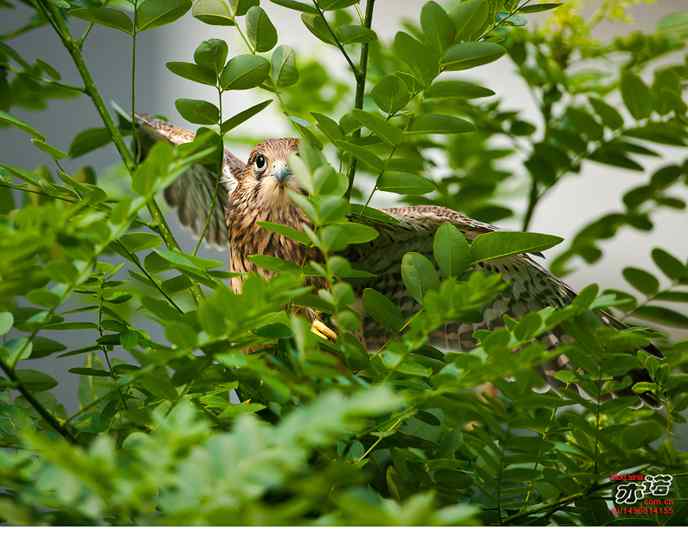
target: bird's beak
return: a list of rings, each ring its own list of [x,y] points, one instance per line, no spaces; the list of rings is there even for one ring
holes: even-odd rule
[[[272,174],[275,179],[281,184],[285,183],[291,176],[291,171],[288,166],[286,162],[282,160],[277,160],[273,163],[272,170]]]

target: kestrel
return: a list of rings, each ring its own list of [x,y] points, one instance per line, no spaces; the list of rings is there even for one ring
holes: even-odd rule
[[[317,251],[297,243],[282,235],[266,230],[257,224],[262,221],[280,223],[300,230],[309,221],[288,196],[288,191],[299,187],[288,166],[288,155],[298,150],[298,140],[290,138],[268,140],[255,146],[246,164],[226,149],[223,176],[219,179],[203,166],[194,166],[165,190],[165,200],[177,210],[181,223],[198,235],[202,234],[215,195],[215,211],[211,216],[206,239],[208,243],[228,248],[230,271],[240,273],[257,272],[264,276],[271,276],[248,259],[253,255],[271,255],[301,265],[309,259],[318,259]],[[387,218],[383,221],[365,221],[375,227],[380,235],[373,242],[348,247],[342,254],[356,267],[378,275],[353,288],[359,292],[366,288],[373,288],[397,303],[408,316],[420,307],[406,291],[401,275],[401,259],[409,250],[431,255],[435,230],[444,223],[450,222],[470,240],[481,234],[499,230],[495,226],[475,220],[448,208],[422,205],[380,210]],[[497,300],[484,310],[480,321],[467,324],[455,324],[445,327],[437,337],[446,350],[465,351],[475,347],[473,332],[501,325],[505,313],[515,318],[549,306],[559,308],[571,303],[576,294],[571,288],[540,265],[528,254],[518,254],[510,257],[483,263],[479,268],[502,276],[510,284]],[[148,116],[140,116],[138,120],[145,147],[162,138],[176,145],[194,140],[194,133]],[[365,318],[362,339],[368,349],[380,347],[388,336],[371,318]],[[603,315],[604,322],[620,328],[626,327],[611,316]],[[633,380],[648,380],[644,370],[639,370]],[[240,290],[241,278],[234,278],[231,283],[236,292]],[[330,329],[318,322],[325,334],[334,335]]]

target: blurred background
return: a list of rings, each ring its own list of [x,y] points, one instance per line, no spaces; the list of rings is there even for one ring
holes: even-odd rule
[[[211,36],[228,40],[231,54],[244,52],[244,46],[233,28],[207,26],[187,15],[176,24],[141,34],[138,47],[137,111],[166,115],[172,122],[188,127],[174,108],[176,98],[214,98],[214,90],[181,79],[165,68],[167,61],[190,61],[197,44]],[[647,174],[586,162],[580,176],[563,180],[538,208],[530,230],[570,237],[584,224],[621,204],[619,192],[627,190],[643,180]],[[603,287],[628,289],[620,274],[622,268],[631,265],[653,269],[649,254],[654,246],[664,247],[680,258],[688,257],[687,222],[685,213],[664,211],[656,216],[656,229],[647,235],[624,229],[614,240],[605,243],[606,256],[595,266],[583,266],[566,279],[577,290],[596,281]],[[87,62],[106,100],[116,102],[127,110],[130,96],[130,45],[128,35],[97,26],[92,31],[85,51]],[[47,136],[47,140],[65,150],[68,146],[59,146],[86,128],[100,126],[98,117],[90,101],[83,97],[54,103],[48,110],[12,110]],[[308,32],[294,12],[268,2],[261,2],[280,34],[280,43],[294,47],[301,60],[313,55],[326,59],[338,77],[347,82],[350,75],[344,60],[335,48],[323,45]],[[539,114],[525,86],[515,74],[507,56],[496,62],[470,71],[472,78],[495,91],[506,107],[521,110],[532,123],[540,124]],[[50,28],[45,27],[14,39],[11,43],[30,60],[41,58],[58,69],[67,83],[76,82],[77,76],[71,60]],[[635,20],[632,25],[604,23],[596,29],[596,38],[605,39],[639,29],[651,31],[662,16],[687,7],[687,0],[658,0],[654,3],[636,6],[629,11]],[[424,0],[378,0],[375,9],[374,29],[382,39],[391,39],[404,18],[417,20]],[[23,133],[15,129],[0,129],[0,161],[27,168],[50,163],[46,156],[34,148]],[[276,106],[272,106],[237,129],[238,133],[246,137],[293,135]],[[71,360],[44,359],[34,363],[60,379],[60,385],[54,392],[70,411],[75,407],[78,378],[65,371],[75,363]],[[227,117],[267,98],[260,91],[228,92],[223,103]],[[112,147],[106,147],[78,160],[67,163],[71,170],[91,164],[101,171],[119,160]],[[15,10],[3,10],[0,34],[6,34],[26,21],[31,10],[21,7]],[[196,241],[181,228],[175,215],[171,213],[168,218],[183,247],[192,248]],[[686,151],[662,147],[668,161],[677,161],[686,157]],[[248,144],[238,143],[228,147],[243,159],[251,149]],[[524,190],[522,195],[514,196],[513,204],[518,213],[522,213],[526,194]],[[393,202],[394,197],[381,195],[374,198],[373,205],[384,206]],[[64,336],[66,345],[78,344],[78,333],[68,333]],[[206,248],[203,255],[224,259],[224,252]],[[499,225],[509,229],[518,229],[520,221],[504,220]],[[656,159],[645,162],[649,171],[659,167],[661,162]],[[531,17],[530,24],[542,24],[542,18]]]

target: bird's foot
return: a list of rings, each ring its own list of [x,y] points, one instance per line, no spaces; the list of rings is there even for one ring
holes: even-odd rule
[[[311,327],[311,331],[323,339],[328,340],[334,341],[338,338],[336,332],[335,332],[322,322],[318,320],[314,320]]]

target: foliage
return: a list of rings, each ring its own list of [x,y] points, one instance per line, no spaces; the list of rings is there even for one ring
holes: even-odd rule
[[[604,44],[593,40],[590,29],[607,14],[618,18],[621,2],[609,2],[587,23],[571,6],[559,15],[558,3],[504,0],[431,1],[387,43],[374,32],[374,0],[270,0],[301,20],[314,39],[339,50],[351,70],[351,81],[334,79],[327,66],[280,44],[278,30],[259,0],[35,0],[32,19],[0,42],[0,123],[21,130],[55,161],[53,168],[21,169],[9,162],[0,164],[0,365],[0,520],[10,524],[309,524],[427,524],[434,525],[682,523],[688,515],[686,457],[676,437],[688,407],[686,315],[661,303],[688,303],[688,263],[659,248],[648,252],[667,283],[634,266],[622,274],[642,297],[588,286],[567,307],[536,310],[478,334],[474,350],[443,353],[430,344],[431,336],[450,324],[475,322],[509,282],[474,267],[489,260],[546,250],[562,240],[538,233],[490,233],[471,241],[449,224],[438,229],[432,251],[407,252],[400,266],[408,294],[422,306],[414,315],[364,283],[372,275],[337,255],[351,244],[371,242],[384,215],[368,206],[377,190],[396,193],[402,202],[444,205],[489,222],[514,216],[502,193],[526,177],[529,193],[523,231],[546,193],[590,161],[644,173],[646,157],[659,158],[662,144],[685,148],[688,135],[684,94],[688,70],[674,55],[685,51],[686,13],[663,19],[656,34],[633,33]],[[272,104],[280,107],[303,146],[291,165],[307,194],[292,197],[312,224],[299,230],[265,222],[266,228],[321,251],[322,261],[300,266],[272,257],[253,257],[255,264],[277,273],[269,280],[249,275],[239,295],[228,289],[225,267],[194,252],[180,250],[159,207],[160,192],[193,164],[221,170],[225,135]],[[240,33],[246,51],[231,50],[223,40],[209,39],[167,67],[176,75],[217,89],[215,103],[179,97],[175,107],[187,121],[202,126],[195,141],[178,147],[157,143],[143,160],[127,112],[115,123],[83,58],[93,24],[130,35],[136,55],[136,34],[170,24],[184,15]],[[560,273],[575,269],[575,258],[594,263],[604,255],[603,243],[625,226],[648,231],[659,209],[685,210],[688,161],[657,165],[647,183],[623,193],[623,208],[584,227],[551,266]],[[674,515],[613,516],[605,504],[621,471],[673,474]],[[536,125],[504,107],[492,88],[449,74],[504,58],[509,58],[536,99],[543,121]],[[104,122],[70,140],[48,140],[15,112],[20,109],[38,109],[67,96],[91,101]],[[74,62],[81,82],[70,85],[45,61],[27,62],[10,40],[45,24],[54,29]],[[79,410],[69,415],[50,392],[58,382],[25,360],[69,358],[79,379]],[[87,167],[69,172],[68,161],[113,142],[126,170],[115,193],[103,185],[104,173]],[[245,90],[270,93],[249,109],[228,115],[222,105],[225,94]],[[335,341],[319,339],[299,311],[304,305],[319,311],[338,331]],[[357,334],[365,316],[377,322],[388,341],[375,351],[363,347]],[[674,327],[671,336],[637,326],[619,330],[599,318],[613,310],[625,321]],[[551,372],[558,389],[547,389],[542,371],[564,355],[572,365]],[[84,345],[66,348],[52,332],[79,330]],[[541,29],[528,29],[526,16],[551,10],[556,16]],[[642,368],[649,376],[635,384],[629,376]],[[554,331],[565,341],[552,348],[547,337]]]

